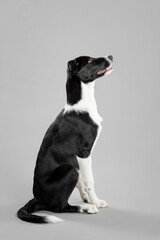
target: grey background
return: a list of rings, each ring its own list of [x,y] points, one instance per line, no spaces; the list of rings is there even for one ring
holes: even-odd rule
[[[63,0],[56,1],[46,0],[0,0],[0,120],[0,163],[0,238],[4,240],[17,239],[98,239],[159,239],[160,235],[159,225],[160,221],[160,178],[159,174],[160,162],[160,130],[159,126],[160,120],[160,76],[159,72],[160,56],[160,34],[159,30],[160,18],[160,2],[155,0],[114,0],[110,1],[100,0],[89,1]],[[99,215],[92,216],[77,214],[54,214],[64,219],[64,223],[53,225],[35,225],[22,222],[16,218],[16,210],[32,198],[32,185],[33,171],[37,154],[45,131],[64,105],[66,99],[65,94],[66,69],[67,61],[80,55],[102,56],[110,54],[114,55],[114,72],[109,76],[97,81],[95,92],[99,113],[104,119],[103,130],[93,154],[93,165],[97,195],[109,203],[110,208],[101,210]],[[79,192],[75,189],[70,201],[75,204],[80,202]]]

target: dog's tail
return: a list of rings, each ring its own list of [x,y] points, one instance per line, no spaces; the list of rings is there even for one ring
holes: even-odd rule
[[[51,215],[47,216],[40,216],[32,214],[32,213],[36,211],[45,210],[44,206],[40,205],[37,201],[36,199],[32,199],[23,207],[17,212],[17,217],[24,221],[34,223],[55,223],[62,222],[63,220],[54,216]]]

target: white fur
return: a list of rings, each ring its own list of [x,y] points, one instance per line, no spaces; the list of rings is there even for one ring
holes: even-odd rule
[[[82,82],[81,81],[82,95],[82,99],[77,103],[73,105],[66,104],[64,108],[64,113],[69,111],[73,110],[77,112],[88,112],[93,121],[99,126],[100,124],[101,126],[102,119],[98,113],[97,108],[96,102],[94,96],[94,88],[95,82],[93,82],[86,84]]]
[[[63,222],[63,220],[54,216],[50,215],[51,216],[46,216],[45,218],[48,223],[56,223]]]
[[[83,177],[81,173],[81,170],[79,170],[78,173],[79,173],[79,177],[78,182],[76,186],[78,189],[80,193],[81,197],[84,202],[86,201],[86,202],[90,203],[90,199],[88,194],[86,190],[85,183],[84,185]]]
[[[92,169],[92,163],[91,156],[87,157],[89,158],[83,158],[77,157],[77,159],[79,166],[81,177],[79,184],[81,184],[81,188],[82,187],[83,187],[83,191],[88,193],[90,201],[93,202],[93,198],[95,197],[92,197],[94,189],[94,179]],[[84,185],[82,186],[82,185],[82,180]]]
[[[102,207],[107,207],[108,205],[104,200],[100,200],[97,196],[95,192],[94,185],[94,179],[92,169],[92,163],[91,156],[87,157],[89,158],[81,158],[77,157],[77,160],[79,165],[80,173],[80,177],[77,186],[83,199],[89,200],[88,202],[92,203],[93,204],[97,207],[99,208]]]
[[[108,57],[109,56],[104,56],[104,58],[106,58],[107,62],[108,60],[111,66],[112,62]]]
[[[96,206],[95,205],[87,204],[82,204],[84,205],[80,205],[80,212],[82,213],[86,211],[86,212],[90,214],[94,214],[98,213],[98,210]]]

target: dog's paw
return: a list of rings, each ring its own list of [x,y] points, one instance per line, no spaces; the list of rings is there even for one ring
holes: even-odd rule
[[[98,213],[98,210],[96,206],[94,205],[90,205],[90,206],[87,211],[87,213],[91,214],[95,214]]]
[[[98,208],[104,208],[108,207],[108,204],[103,200],[96,200],[93,204]]]
[[[84,213],[82,212],[90,214],[94,214],[98,213],[98,210],[96,206],[91,204],[84,204],[80,206],[80,212]]]

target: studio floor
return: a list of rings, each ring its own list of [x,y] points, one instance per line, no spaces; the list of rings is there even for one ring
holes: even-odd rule
[[[82,214],[72,214],[68,213],[62,214],[53,214],[61,218],[65,221],[57,224],[34,224],[23,222],[16,218],[16,210],[21,206],[15,205],[2,206],[1,204],[0,209],[0,223],[1,227],[0,234],[0,239],[4,240],[35,239],[48,239],[57,239],[55,240],[64,239],[93,239],[106,239],[113,240],[119,239],[128,240],[156,240],[160,239],[160,229],[159,225],[160,221],[160,217],[153,215],[149,215],[137,212],[111,207],[104,209],[100,209],[98,214],[94,215]]]

